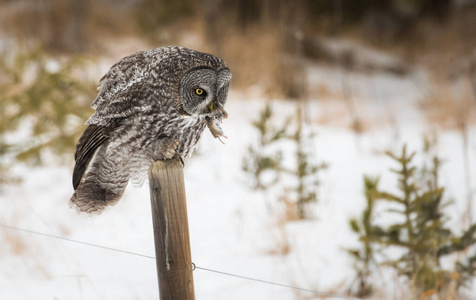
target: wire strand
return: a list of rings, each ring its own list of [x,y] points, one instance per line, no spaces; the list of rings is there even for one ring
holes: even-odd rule
[[[278,283],[250,277],[234,274],[216,270],[195,266],[196,269],[211,272],[238,278],[261,283],[277,286],[292,289],[306,292],[311,293],[322,296],[337,298],[351,300],[364,300],[360,298],[350,297],[345,296],[329,293],[316,291],[314,290],[304,288]]]
[[[321,296],[337,298],[349,300],[364,300],[359,298],[345,296],[329,293],[316,291],[314,290],[299,287],[278,283],[264,280],[235,274],[211,269],[198,266],[192,262],[194,269],[210,272],[251,281],[277,286],[310,293]],[[0,227],[6,228],[17,231],[33,234],[56,239],[89,246],[105,250],[108,250],[131,255],[152,259],[157,259],[153,256],[147,255],[133,252],[110,247],[104,246],[82,241],[71,239],[64,237],[55,235],[22,228],[17,227],[3,224],[0,224]]]
[[[114,251],[127,254],[143,257],[153,259],[155,260],[155,257],[125,250],[118,249],[100,245],[95,244],[87,242],[75,240],[64,237],[35,231],[27,229],[20,228],[8,225],[0,224],[0,227],[8,228],[14,230],[29,233],[38,235],[57,239],[75,243],[89,246],[107,250]]]

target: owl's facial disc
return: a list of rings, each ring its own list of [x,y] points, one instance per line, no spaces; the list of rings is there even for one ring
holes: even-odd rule
[[[180,105],[187,114],[192,115],[199,115],[208,114],[218,109],[223,109],[226,100],[231,74],[229,70],[225,69],[218,71],[208,68],[199,68],[188,72],[181,78],[179,93],[180,91]]]

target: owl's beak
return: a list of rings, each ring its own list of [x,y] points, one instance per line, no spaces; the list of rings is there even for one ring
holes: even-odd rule
[[[211,102],[208,107],[210,110],[211,114],[216,115],[220,115],[221,118],[226,119],[228,116],[228,114],[221,105],[214,102]]]

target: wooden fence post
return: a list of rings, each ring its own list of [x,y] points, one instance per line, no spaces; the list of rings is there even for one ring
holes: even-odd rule
[[[195,299],[194,290],[190,244],[187,212],[183,168],[179,160],[173,159],[172,160],[158,161],[152,164],[149,170],[149,179],[154,233],[160,300],[191,300]]]

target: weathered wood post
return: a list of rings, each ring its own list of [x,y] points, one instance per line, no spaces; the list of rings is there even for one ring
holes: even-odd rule
[[[179,160],[171,159],[172,160],[158,161],[152,164],[149,170],[149,179],[154,233],[160,300],[191,300],[195,299],[194,290],[190,244],[184,180],[183,168]]]

